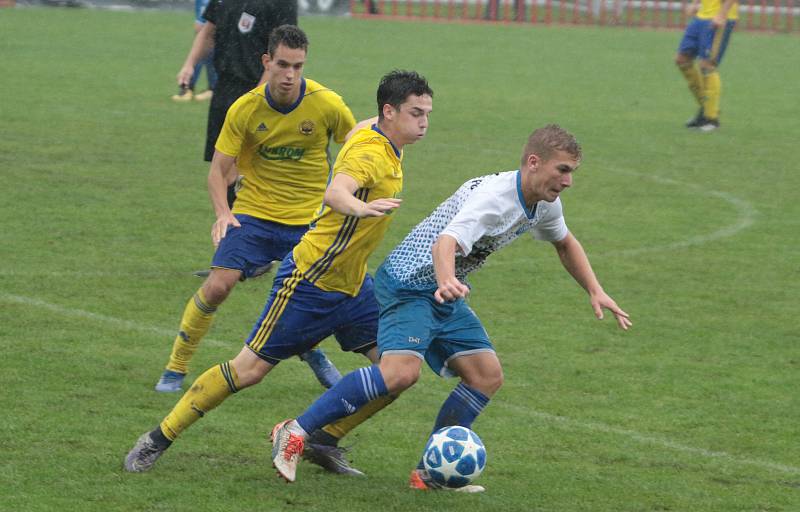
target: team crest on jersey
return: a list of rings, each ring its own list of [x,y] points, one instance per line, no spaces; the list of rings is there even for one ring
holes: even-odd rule
[[[258,126],[256,130],[258,132],[268,131],[267,130],[267,126],[264,124],[266,123],[261,122]]]
[[[255,23],[256,17],[243,11],[239,20],[238,24],[238,28],[241,33],[245,34],[251,32],[253,28]]]
[[[315,125],[312,121],[307,119],[301,122],[299,126],[299,130],[301,134],[308,136],[312,135],[315,129]]]

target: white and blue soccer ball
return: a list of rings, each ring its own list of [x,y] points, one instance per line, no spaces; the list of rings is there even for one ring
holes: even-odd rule
[[[482,441],[472,430],[461,426],[449,426],[441,429],[432,434],[425,448],[423,460],[425,468],[436,483],[453,488],[458,488],[469,484],[479,476],[485,467],[486,463],[486,450]]]

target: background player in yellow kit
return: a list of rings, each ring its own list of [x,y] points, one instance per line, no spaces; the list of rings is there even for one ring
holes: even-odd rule
[[[298,242],[319,210],[330,173],[329,149],[330,137],[341,144],[356,124],[353,115],[340,96],[318,83],[303,77],[308,41],[303,31],[292,25],[283,25],[272,31],[263,63],[270,80],[244,95],[231,106],[217,144],[209,175],[209,191],[217,219],[212,228],[212,239],[217,249],[212,261],[212,271],[201,287],[187,303],[166,369],[155,389],[164,392],[179,391],[193,355],[210,326],[217,308],[223,303],[240,279],[251,277],[261,268],[275,260],[282,260]],[[316,360],[318,377],[324,385],[332,385],[340,375],[320,352],[321,360]],[[235,178],[237,168],[242,177],[237,199],[231,211],[227,197],[227,184]]]
[[[681,40],[675,61],[688,83],[689,88],[700,107],[696,116],[685,124],[689,128],[698,128],[703,131],[712,131],[719,128],[721,81],[718,69],[728,44],[730,36],[738,18],[738,0],[694,0],[687,8],[687,14],[694,16],[688,25]]]

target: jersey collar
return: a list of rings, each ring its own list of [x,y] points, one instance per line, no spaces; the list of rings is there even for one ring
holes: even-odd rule
[[[298,107],[302,100],[303,100],[306,88],[306,82],[305,78],[301,78],[300,91],[297,100],[291,105],[283,107],[279,106],[273,99],[269,91],[269,84],[265,84],[265,96],[267,101],[271,108],[282,114],[288,114]]]
[[[520,204],[528,219],[533,219],[535,215],[536,209],[538,202],[533,204],[530,210],[527,208],[522,190],[521,175],[521,171],[517,170],[516,183],[517,193]]]
[[[390,144],[397,157],[399,158],[401,157],[401,153],[400,152],[386,135],[378,128],[377,124],[372,124],[371,129],[383,136]]]

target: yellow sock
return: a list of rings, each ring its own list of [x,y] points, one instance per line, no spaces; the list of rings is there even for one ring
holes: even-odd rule
[[[161,430],[167,438],[174,441],[183,431],[216,407],[232,394],[238,391],[239,384],[237,376],[229,361],[208,369],[197,379],[160,424]]]
[[[705,92],[704,78],[695,62],[693,61],[689,64],[679,66],[679,68],[688,83],[689,88],[699,105],[704,108]]]
[[[199,345],[201,339],[208,331],[213,320],[216,307],[208,304],[201,290],[198,290],[186,305],[180,325],[180,330],[175,339],[169,361],[166,368],[172,371],[184,374],[188,373],[188,365]]]
[[[704,75],[705,93],[706,99],[703,105],[704,113],[704,117],[711,119],[718,119],[719,117],[721,86],[721,80],[718,71],[714,70]]]
[[[342,438],[348,433],[359,425],[394,401],[396,397],[388,396],[383,396],[369,402],[361,408],[355,413],[323,427],[324,431],[338,439]]]

